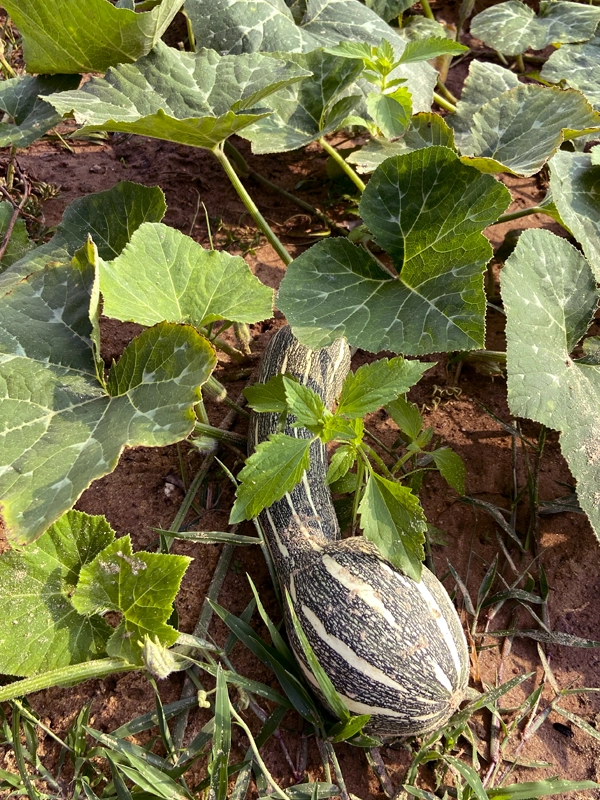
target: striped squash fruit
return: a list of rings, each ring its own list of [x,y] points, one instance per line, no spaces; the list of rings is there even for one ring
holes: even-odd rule
[[[294,610],[318,660],[351,712],[372,715],[365,732],[383,736],[419,735],[442,726],[465,697],[469,673],[468,649],[458,615],[443,585],[424,567],[420,583],[392,568],[373,544],[361,537],[342,539],[326,480],[327,462],[324,445],[316,441],[311,447],[311,465],[299,485],[260,515],[259,519],[283,593],[289,591]],[[288,373],[317,391],[331,409],[349,368],[350,354],[344,339],[318,351],[310,351],[297,341],[288,326],[276,333],[263,356],[259,381],[265,382],[278,373]],[[250,447],[255,446],[277,429],[277,414],[253,414],[250,426]],[[326,702],[310,669],[288,614],[286,620],[288,635],[301,669],[321,700]],[[288,426],[285,433],[301,437],[311,436],[305,429]]]

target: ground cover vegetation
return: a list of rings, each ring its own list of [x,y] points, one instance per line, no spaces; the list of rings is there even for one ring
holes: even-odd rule
[[[0,555],[0,672],[12,678],[0,686],[2,741],[13,750],[18,772],[0,771],[1,788],[10,796],[132,798],[243,798],[249,793],[294,800],[349,795],[334,744],[347,741],[363,753],[387,797],[530,798],[600,787],[595,782],[556,777],[508,784],[514,766],[532,766],[507,753],[518,733],[524,744],[554,710],[598,741],[597,729],[559,704],[568,694],[596,692],[597,687],[558,687],[544,647],[600,647],[596,641],[552,630],[544,612],[550,589],[540,559],[538,477],[547,429],[560,432],[560,447],[577,485],[567,507],[584,513],[600,538],[600,338],[589,332],[598,307],[600,270],[600,141],[599,6],[561,0],[543,1],[537,13],[518,0],[498,3],[472,17],[474,2],[463,0],[456,27],[439,24],[426,1],[411,9],[411,0],[242,0],[82,1],[4,0],[0,144],[10,149],[0,205],[0,504],[9,548]],[[515,635],[537,640],[544,680],[515,708],[503,708],[501,698],[530,677],[526,674],[480,687],[442,729],[408,743],[413,759],[399,786],[392,786],[376,739],[361,732],[368,718],[351,716],[316,661],[299,623],[296,629],[330,712],[313,697],[277,622],[271,621],[258,594],[240,617],[216,601],[234,546],[254,547],[269,559],[262,537],[239,533],[238,526],[281,498],[303,478],[312,441],[319,439],[333,450],[328,476],[343,531],[367,537],[396,568],[417,580],[441,533],[428,523],[418,493],[434,471],[460,496],[492,516],[500,531],[498,556],[490,563],[475,598],[451,564],[447,584],[463,602],[476,661],[481,632],[503,608],[525,608],[532,627],[494,631],[508,649]],[[162,221],[167,207],[161,189],[125,181],[71,202],[54,231],[40,229],[29,182],[19,167],[19,152],[56,129],[62,120],[73,120],[70,137],[137,134],[211,152],[287,270],[277,294],[254,275],[242,257],[198,243]],[[210,425],[203,400],[216,396],[243,415],[246,402],[254,411],[291,415],[313,438],[274,434],[234,473],[218,462],[237,489],[228,531],[193,531],[184,525],[206,471],[193,478],[171,529],[160,531],[156,552],[134,551],[129,536],[117,537],[105,518],[72,510],[86,487],[115,468],[125,448],[189,442],[212,457],[219,444],[245,449],[244,437]],[[540,423],[536,440],[511,421],[499,421],[525,452],[528,474],[508,510],[465,494],[468,465],[435,434],[407,393],[432,366],[431,353],[506,373],[511,414]],[[248,141],[255,156],[293,151],[318,142],[353,193],[358,224],[345,228],[323,211],[282,192],[325,225],[322,239],[293,259],[241,179],[253,169],[230,140],[235,135]],[[334,411],[316,394],[285,375],[250,387],[235,401],[213,375],[217,350],[243,365],[250,352],[250,325],[269,319],[277,307],[302,343],[317,349],[344,335],[353,349],[388,354],[349,373]],[[108,734],[89,726],[90,706],[84,706],[64,739],[48,729],[23,697],[42,689],[142,669],[156,692],[156,708]],[[170,552],[174,540],[225,545],[195,634],[181,633],[174,603],[190,559]],[[294,711],[323,756],[322,781],[297,768],[295,786],[278,786],[260,752]],[[501,177],[543,176],[548,193],[538,206],[506,214],[512,198]],[[561,235],[542,229],[509,236],[495,255],[484,230],[534,213],[560,225]],[[102,316],[144,327],[109,367],[102,357]],[[472,59],[459,101],[444,85],[452,60],[469,57],[467,26],[493,52],[487,60]],[[228,656],[241,641],[277,678],[260,682],[237,672]],[[485,350],[485,318],[487,312],[506,316],[506,353]],[[194,691],[163,706],[156,681],[183,670]],[[364,418],[383,408],[398,430],[392,447],[380,441]],[[37,753],[40,728],[60,747],[59,771],[50,773]],[[198,706],[210,709],[210,721],[184,745],[187,714]],[[185,48],[170,47],[162,38],[179,12],[188,26]],[[490,712],[490,744],[487,753],[471,722],[481,708]],[[223,646],[211,639],[207,625],[214,611],[232,632]],[[230,759],[234,725],[248,738],[246,757],[237,764]],[[493,257],[503,263],[500,294],[495,294],[490,265]],[[198,760],[206,764],[206,777],[192,786],[187,777]],[[342,129],[357,140],[350,153],[335,148]],[[249,624],[255,609],[269,632],[270,644]],[[143,746],[130,738],[155,728],[158,735]],[[555,692],[551,704],[539,708],[545,685]],[[517,533],[518,513],[526,518],[526,534]]]

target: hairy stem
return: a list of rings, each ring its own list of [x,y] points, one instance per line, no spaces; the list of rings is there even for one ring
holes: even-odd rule
[[[322,136],[318,141],[326,152],[328,153],[357,187],[362,192],[366,188],[366,184],[361,179],[351,166],[343,158],[337,150],[328,143],[326,141]]]
[[[292,258],[286,249],[267,222],[246,190],[233,166],[225,154],[222,146],[217,146],[212,151],[222,166],[236,191],[258,227],[264,234],[269,242],[286,266],[292,261]]]
[[[495,225],[507,222],[531,215],[536,214],[547,214],[547,210],[542,207],[538,206],[534,206],[502,215],[495,222],[490,224]]]

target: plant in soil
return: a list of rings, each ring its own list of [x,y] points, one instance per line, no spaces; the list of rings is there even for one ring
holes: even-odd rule
[[[0,656],[1,744],[13,755],[0,783],[9,796],[112,798],[274,797],[291,800],[357,796],[345,778],[341,742],[375,776],[385,797],[527,798],[600,788],[594,780],[558,776],[549,762],[525,760],[521,752],[554,713],[596,741],[594,722],[566,707],[571,695],[592,698],[598,687],[559,683],[552,666],[553,647],[598,648],[600,641],[552,627],[540,524],[544,511],[578,510],[600,537],[598,452],[600,404],[600,345],[595,330],[600,272],[600,107],[594,63],[600,13],[595,6],[555,0],[535,11],[513,0],[480,12],[464,27],[474,4],[463,3],[456,28],[436,22],[437,9],[398,1],[248,2],[77,0],[66,17],[62,3],[6,0],[0,64],[0,145],[8,148],[0,212],[0,508],[8,546],[0,555]],[[278,557],[264,528],[264,514],[304,488],[330,496],[345,546],[366,552],[424,596],[424,561],[444,581],[468,631],[472,685],[460,708],[410,738],[383,739],[369,724],[396,703],[383,693],[377,705],[362,702],[360,680],[403,694],[384,653],[360,650],[371,630],[347,643],[335,623],[341,602],[309,608],[296,603],[295,584],[282,579],[289,549],[280,541]],[[146,137],[211,152],[285,270],[276,298],[240,256],[207,246],[163,222],[166,206],[162,189],[125,181],[72,201],[48,237],[28,202],[32,184],[19,159],[58,126],[57,136],[67,149],[97,133]],[[424,388],[433,355],[465,380],[461,365],[493,363],[495,376],[506,369],[509,420],[485,410],[513,444],[509,508],[468,492],[470,467],[411,399]],[[126,448],[171,446],[186,441],[205,457],[191,482],[182,470],[183,502],[167,529],[148,519],[157,541],[141,550],[100,516],[72,509],[91,484],[114,470]],[[285,368],[265,383],[251,382],[235,400],[214,374],[218,356],[244,368],[252,363],[254,325],[273,318],[274,302],[300,344],[318,350],[344,337],[363,362],[343,380],[335,405]],[[110,731],[94,727],[92,702],[81,707],[67,732],[53,731],[28,695],[124,672],[142,672],[156,706]],[[262,176],[259,157],[319,148],[359,193],[357,228]],[[498,543],[492,558],[469,551],[465,575],[440,554],[445,534],[429,523],[421,500],[441,476],[458,502],[489,516]],[[176,602],[191,557],[169,552],[176,543],[202,560],[202,547],[222,546],[198,624],[191,634],[181,631]],[[251,583],[252,601],[237,614],[219,596],[236,547],[246,547],[267,560],[275,597]],[[320,242],[291,251],[264,212],[259,186],[298,206],[322,226]],[[341,584],[363,620],[374,610],[390,630],[401,628],[376,580],[340,572],[324,589],[333,597]],[[235,490],[227,530],[195,530],[200,488],[212,469]],[[560,447],[576,484],[565,498],[540,498],[540,474],[550,431],[560,432]],[[236,416],[249,417],[272,415],[274,429],[245,459],[246,433],[227,430]],[[103,357],[107,319],[142,326],[112,364]],[[539,670],[506,677],[512,648],[521,638],[535,643]],[[320,654],[323,640],[359,678],[352,699],[336,690],[337,673]],[[535,175],[548,191],[538,204],[508,212],[514,190]],[[486,351],[486,313],[506,317],[506,353]],[[292,786],[275,778],[267,754],[274,740],[292,768]],[[251,653],[261,670],[252,677],[236,667],[235,644]],[[329,449],[330,463],[318,485],[312,482],[311,457]],[[424,644],[422,656],[445,686],[444,659]],[[181,671],[186,676],[181,699],[165,703],[160,697]],[[483,678],[480,663],[498,645],[495,684]],[[216,400],[230,408],[227,424],[212,425],[207,411]],[[494,255],[489,230],[508,223],[513,231]],[[463,58],[470,64],[463,83],[450,90],[445,82]],[[185,23],[186,41],[176,48],[166,43],[179,21]],[[519,231],[512,222],[534,215],[544,229]],[[407,757],[400,777],[391,770],[396,743]],[[206,720],[191,735],[185,731],[192,709]],[[414,697],[425,715],[429,687],[422,683]],[[474,588],[470,561],[482,557],[480,585]],[[209,626],[214,613],[230,631],[224,639]],[[58,754],[48,770],[41,735]],[[253,156],[241,155],[232,136],[249,141]],[[502,265],[498,296],[494,292],[493,257]],[[299,744],[295,764],[286,747],[290,738]],[[442,639],[447,643],[449,618],[441,614]],[[256,610],[267,637],[250,623]],[[308,747],[321,765],[309,770]],[[490,48],[481,58],[473,36]],[[354,146],[338,147],[343,130]],[[465,535],[455,547],[472,549]]]

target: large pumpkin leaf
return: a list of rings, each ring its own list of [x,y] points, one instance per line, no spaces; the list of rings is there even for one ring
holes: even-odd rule
[[[191,327],[163,323],[144,332],[128,346],[120,360],[112,365],[105,386],[98,368],[97,353],[98,343],[95,247],[88,245],[69,263],[55,263],[21,278],[17,272],[16,280],[0,296],[0,503],[9,538],[20,543],[33,540],[74,503],[91,481],[113,470],[125,445],[167,445],[187,436],[194,424],[193,406],[199,398],[199,387],[209,376],[216,361],[211,346]],[[10,278],[14,267],[3,273]]]
[[[27,676],[99,657],[105,652],[105,646],[112,630],[101,617],[84,617],[77,612],[70,601],[70,596],[77,584],[82,567],[113,541],[114,533],[103,517],[92,517],[77,511],[69,511],[52,525],[35,543],[22,550],[10,550],[0,555],[0,611],[3,621],[3,632],[0,636],[0,671],[7,675]]]
[[[494,179],[462,164],[456,154],[446,147],[433,146],[389,159],[376,169],[361,199],[360,214],[379,244],[391,255],[399,277],[393,277],[364,250],[341,238],[318,243],[290,264],[280,288],[278,304],[301,341],[312,348],[322,347],[344,334],[352,345],[375,352],[385,349],[414,355],[456,349],[463,350],[483,347],[485,301],[482,272],[493,251],[481,231],[498,218],[511,201],[509,191]]]
[[[460,148],[465,160],[485,172],[506,172],[523,176],[534,175],[558,149],[563,141],[600,130],[600,114],[596,113],[581,94],[574,90],[563,90],[533,85],[521,85],[502,94],[488,102],[474,114],[470,136],[461,139]]]
[[[145,636],[157,637],[163,646],[174,644],[180,633],[166,622],[173,613],[173,602],[179,590],[182,577],[192,559],[184,556],[132,551],[131,541],[128,535],[115,540],[102,550],[91,563],[87,563],[81,570],[77,587],[71,598],[72,605],[81,615],[96,615],[109,611],[121,612],[121,621],[106,644],[106,652],[110,657],[122,658],[131,663],[142,665],[142,647]]]
[[[600,9],[587,5],[559,0],[541,0],[539,17],[535,15],[534,11],[518,0],[509,0],[486,9],[475,16],[471,22],[471,34],[485,42],[489,46],[506,55],[518,55],[529,49],[540,50],[553,43],[583,42],[591,38],[600,22]]]
[[[339,127],[362,98],[361,94],[343,95],[363,70],[363,60],[338,57],[319,49],[307,54],[292,54],[287,57],[299,66],[313,75],[271,96],[264,102],[275,112],[248,127],[240,134],[252,142],[252,151],[258,154],[289,151],[304,146]]]
[[[127,8],[118,8],[106,0],[81,0],[66,3],[62,0],[6,0],[4,6],[22,35],[25,61],[30,73],[67,73],[104,72],[108,67],[125,62],[133,62],[150,51],[158,41],[182,5],[184,0],[163,0],[150,11],[138,13]]]
[[[134,133],[189,145],[211,149],[234,133],[269,113],[260,103],[269,94],[308,75],[307,71],[294,64],[256,53],[221,57],[216,51],[203,49],[194,54],[179,51],[159,42],[152,52],[132,65],[123,64],[109,70],[104,78],[93,78],[77,91],[60,93],[46,98],[62,115],[72,113],[84,131],[104,130]]]
[[[198,328],[211,322],[222,319],[238,322],[252,323],[272,316],[273,290],[263,284],[253,275],[243,258],[220,251],[206,250],[183,233],[159,223],[144,223],[133,235],[130,242],[115,260],[101,264],[100,285],[104,303],[104,313],[110,317],[150,325],[162,321],[190,323]]]
[[[551,176],[550,185],[553,200],[564,223],[580,243],[598,282],[600,282],[600,167],[593,166],[591,154],[573,153],[559,150],[549,163]]]
[[[186,10],[192,21],[197,44],[213,48],[221,53],[278,52],[308,52],[324,46],[335,46],[344,41],[364,42],[377,46],[385,38],[392,44],[397,58],[405,50],[406,41],[399,32],[389,26],[372,10],[357,0],[307,0],[300,26],[296,24],[292,12],[283,0],[259,0],[250,4],[244,0],[186,0]],[[437,75],[431,66],[424,63],[400,65],[390,77],[407,79],[406,85],[411,92],[414,111],[429,111]]]
[[[597,72],[600,66],[600,34],[584,43],[578,44],[564,45],[554,52],[550,56],[543,66],[541,73],[542,78],[553,83],[564,81],[567,86],[580,90],[596,110],[600,110],[600,82],[597,76]]]
[[[580,505],[587,514],[598,537],[600,537],[600,366],[572,359],[571,353],[594,317],[599,297],[596,281],[584,257],[565,240],[543,230],[527,230],[521,236],[514,252],[507,261],[501,275],[502,295],[507,316],[507,354],[508,402],[512,413],[533,419],[561,432],[561,449],[577,482],[577,492]]]
[[[455,113],[449,115],[446,119],[450,126],[454,131],[456,145],[461,149],[470,145],[470,139],[474,116],[486,103],[499,97],[509,90],[518,87],[520,83],[517,76],[509,70],[495,64],[472,60]]]
[[[76,89],[80,80],[80,75],[31,76],[23,75],[16,78],[0,82],[0,108],[12,118],[12,122],[0,122],[0,147],[11,145],[24,149],[61,121],[61,116],[51,105],[40,99],[38,95],[48,95],[55,92]]]
[[[161,220],[166,210],[164,195],[159,187],[152,188],[129,182],[120,182],[109,190],[88,195],[72,202],[66,209],[54,235],[51,240],[30,252],[13,265],[10,272],[0,275],[0,292],[11,287],[22,277],[30,275],[34,270],[44,268],[49,262],[67,262],[91,235],[97,247],[100,258],[110,260],[116,257],[127,243],[136,229],[145,221],[156,222]]]

